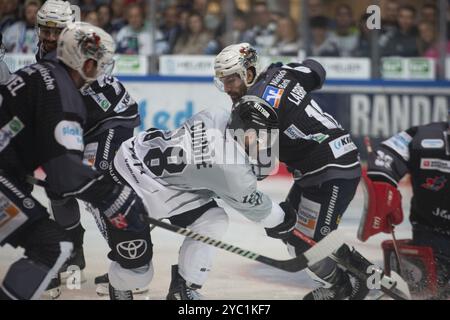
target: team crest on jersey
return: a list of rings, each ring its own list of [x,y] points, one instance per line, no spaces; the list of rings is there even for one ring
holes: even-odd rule
[[[263,99],[267,101],[273,108],[278,108],[280,104],[284,91],[284,89],[277,88],[269,85],[266,88],[263,95]]]
[[[421,185],[424,188],[428,190],[435,191],[435,192],[439,191],[444,188],[447,181],[448,180],[444,177],[446,176],[437,176],[433,178],[426,178],[426,182]]]

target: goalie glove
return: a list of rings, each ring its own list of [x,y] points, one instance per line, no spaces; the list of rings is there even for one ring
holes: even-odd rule
[[[388,233],[392,232],[392,226],[400,224],[403,220],[403,212],[401,204],[401,195],[397,188],[387,182],[373,181],[364,173],[363,178],[365,199],[364,210],[358,230],[357,236],[360,241],[365,241],[370,237],[381,232]]]
[[[266,232],[269,237],[280,239],[284,239],[288,238],[291,232],[294,228],[296,224],[297,220],[297,212],[293,206],[288,202],[281,202],[279,205],[285,214],[283,222],[271,228],[265,228]]]

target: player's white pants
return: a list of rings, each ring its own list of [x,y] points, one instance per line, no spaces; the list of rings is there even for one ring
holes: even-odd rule
[[[121,145],[114,159],[114,167],[117,173],[127,182],[143,200],[150,216],[157,219],[166,218],[187,212],[201,207],[211,201],[211,197],[192,192],[185,192],[181,190],[172,189],[161,184],[154,178],[148,170],[144,170],[141,166],[133,165],[133,158],[131,142],[128,140]],[[197,241],[186,238],[180,249],[179,262],[179,274],[187,281],[201,286],[206,280],[216,251],[214,247]],[[199,218],[187,227],[192,230],[203,235],[212,237],[219,240],[225,233],[228,226],[228,217],[223,209],[216,207],[208,210]],[[112,285],[115,286],[112,280],[110,279]]]
[[[139,288],[143,288],[147,287],[150,283],[153,277],[154,271],[152,263],[148,265],[139,268],[131,269],[126,269],[122,267],[116,262],[112,261],[109,268],[108,272],[109,282],[115,289],[120,290],[133,290]]]
[[[210,245],[194,240],[190,238],[186,238],[181,246],[179,256],[179,273],[188,282],[201,286],[205,283],[213,261],[216,252],[216,248]],[[208,210],[198,219],[187,228],[193,231],[219,240],[220,240],[226,232],[228,225],[228,217],[223,208],[216,207]]]

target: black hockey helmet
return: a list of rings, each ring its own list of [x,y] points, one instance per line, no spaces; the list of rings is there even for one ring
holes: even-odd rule
[[[263,129],[269,130],[274,129],[278,129],[279,122],[278,121],[278,116],[276,112],[268,102],[256,96],[250,95],[245,95],[233,105],[231,115],[228,124],[228,128],[234,130],[241,129],[245,130],[254,129],[256,130]]]

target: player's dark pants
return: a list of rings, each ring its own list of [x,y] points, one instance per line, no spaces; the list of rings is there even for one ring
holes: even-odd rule
[[[118,262],[123,268],[128,269],[139,267],[147,263],[151,260],[152,255],[150,235],[148,228],[139,233],[117,230],[105,219],[103,215],[95,210],[91,210],[95,218],[100,230],[108,242],[111,250],[108,256],[111,260]],[[115,127],[95,136],[85,138],[85,143],[84,160],[85,164],[93,167],[104,174],[109,175],[110,171],[109,165],[113,160],[116,153],[122,143],[133,136],[133,128]],[[74,252],[82,250],[84,230],[80,222],[80,212],[77,200],[74,198],[62,200],[52,199],[51,203],[55,219],[61,226],[65,228],[68,234],[74,243]],[[121,249],[143,241],[147,243],[145,252],[139,252],[139,257],[131,255],[127,255],[126,250],[119,250]],[[85,267],[82,264],[81,269]]]
[[[7,273],[0,288],[0,299],[37,299],[70,255],[73,246],[67,239],[61,227],[49,218],[47,211],[37,200],[32,197],[28,186],[3,172],[0,176],[0,245],[2,246],[7,243],[15,247],[24,247],[26,258],[22,258],[12,264]]]
[[[419,225],[415,223],[412,223],[412,232],[413,236],[412,245],[431,247],[435,256],[436,264],[436,268],[438,279],[438,285],[440,288],[450,290],[448,284],[450,280],[450,235],[438,232],[426,226]]]
[[[296,227],[299,231],[315,241],[319,241],[323,238],[330,232],[337,229],[342,216],[349,205],[355,194],[360,178],[355,179],[338,179],[326,181],[317,186],[301,187],[298,183],[294,183],[288,195],[287,200],[297,209],[298,221]],[[324,279],[336,269],[336,264],[329,257],[310,268],[319,278]],[[310,246],[305,242],[293,235],[287,240],[289,252],[297,255],[306,251]]]

